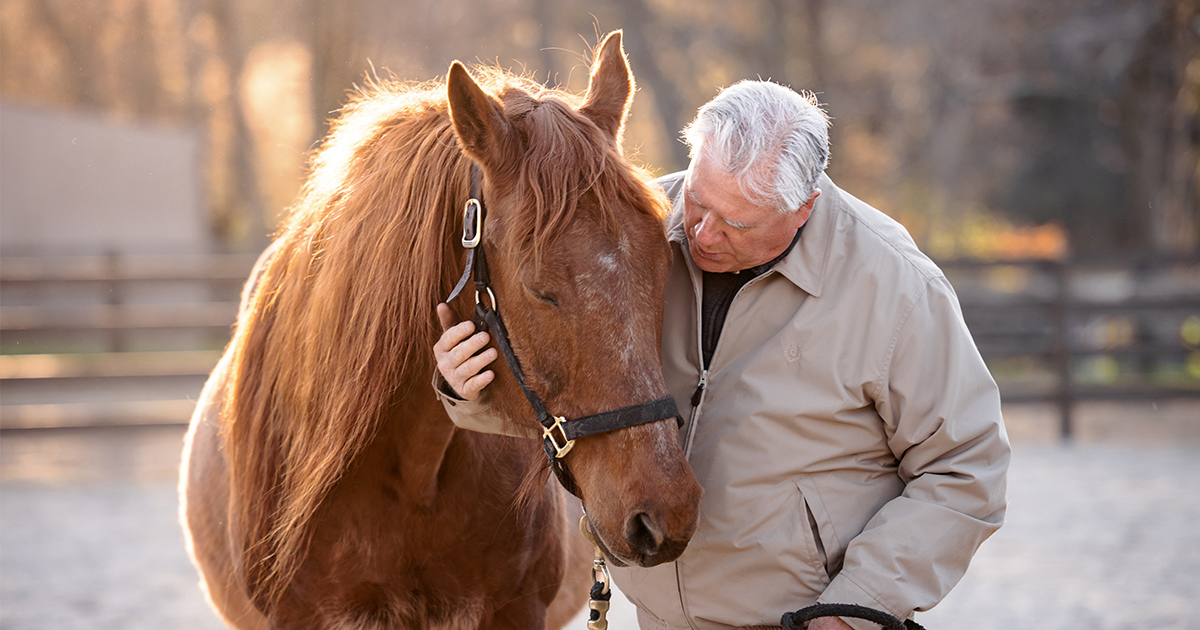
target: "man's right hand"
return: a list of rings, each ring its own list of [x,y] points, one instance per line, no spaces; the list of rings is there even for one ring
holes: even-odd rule
[[[474,400],[478,398],[483,388],[494,379],[494,372],[490,370],[480,371],[497,358],[499,352],[494,348],[489,348],[478,355],[473,356],[489,342],[488,332],[480,332],[473,334],[475,329],[474,323],[469,320],[455,324],[453,311],[445,303],[437,304],[437,313],[444,332],[433,348],[439,372],[456,394],[465,400]]]

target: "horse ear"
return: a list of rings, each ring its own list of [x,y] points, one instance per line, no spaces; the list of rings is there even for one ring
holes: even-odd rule
[[[599,127],[613,136],[619,143],[624,122],[631,102],[634,89],[634,80],[622,47],[622,31],[618,30],[609,34],[600,46],[600,50],[593,65],[585,102],[579,110]]]
[[[456,61],[451,64],[447,82],[447,92],[450,115],[455,132],[464,151],[472,158],[486,167],[494,167],[514,160],[505,161],[507,155],[513,152],[516,134],[514,129],[503,113],[503,106],[492,97],[483,91],[470,75],[462,63]]]

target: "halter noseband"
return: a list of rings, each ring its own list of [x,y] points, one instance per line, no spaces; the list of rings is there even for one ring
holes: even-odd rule
[[[570,420],[549,414],[543,400],[526,385],[520,364],[511,346],[508,334],[498,310],[496,298],[490,287],[490,279],[484,248],[480,247],[484,215],[481,191],[481,168],[473,164],[470,187],[470,198],[465,205],[462,244],[466,251],[466,264],[462,275],[446,301],[451,302],[461,293],[468,279],[473,277],[476,296],[474,321],[477,330],[486,324],[498,349],[505,359],[518,384],[535,412],[539,423],[543,426],[543,446],[552,468],[563,487],[576,496],[580,496],[578,486],[561,459],[573,448],[575,439],[635,426],[673,417],[681,424],[676,404],[672,396]],[[485,293],[488,301],[482,299]]]

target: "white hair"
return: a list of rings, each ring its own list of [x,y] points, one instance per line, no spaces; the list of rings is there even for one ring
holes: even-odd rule
[[[793,212],[809,200],[820,175],[827,168],[829,157],[829,118],[812,92],[798,93],[774,82],[743,80],[725,89],[700,108],[696,117],[682,132],[693,162],[702,153],[722,164],[726,172],[736,177],[743,196],[756,203],[773,204],[783,213]]]

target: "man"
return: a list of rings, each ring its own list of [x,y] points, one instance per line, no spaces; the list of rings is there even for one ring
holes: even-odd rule
[[[1001,418],[998,392],[965,327],[952,286],[898,223],[836,187],[824,173],[828,158],[828,120],[815,99],[767,81],[734,84],[703,107],[684,133],[693,157],[688,171],[659,180],[675,205],[668,228],[674,259],[666,287],[662,348],[665,377],[684,417],[683,446],[703,491],[698,532],[677,562],[656,567],[614,569],[614,580],[636,606],[642,629],[693,628],[699,630],[778,625],[781,614],[816,602],[861,604],[903,618],[937,604],[960,579],[977,547],[1003,523],[1009,447]],[[490,380],[494,349],[470,358],[488,339],[468,322],[450,327],[435,348],[442,377],[464,399],[475,400]],[[479,428],[484,411],[461,404],[446,408],[460,425]],[[875,627],[865,622],[824,617],[809,625],[816,630]],[[448,307],[438,306],[448,326]]]

